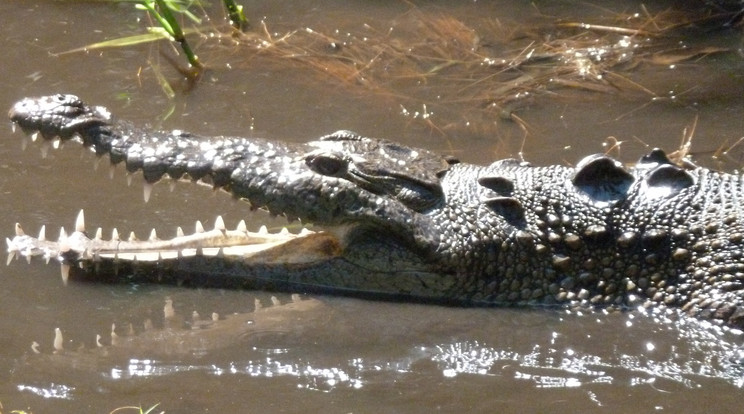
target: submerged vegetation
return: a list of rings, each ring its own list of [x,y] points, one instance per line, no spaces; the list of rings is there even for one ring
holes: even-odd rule
[[[519,112],[543,99],[570,99],[574,97],[618,95],[639,101],[638,110],[652,103],[663,101],[679,104],[687,91],[652,90],[634,75],[641,65],[666,67],[695,62],[710,55],[733,52],[727,48],[688,40],[716,28],[732,28],[739,24],[740,10],[738,4],[726,9],[699,2],[687,10],[675,9],[652,11],[642,6],[640,11],[629,13],[607,12],[605,20],[588,22],[567,20],[542,14],[538,8],[528,21],[508,22],[486,16],[476,21],[464,21],[439,9],[409,5],[409,10],[384,26],[356,22],[352,30],[342,27],[284,27],[262,20],[250,26],[241,6],[230,0],[225,0],[225,24],[211,18],[203,5],[195,0],[142,0],[139,7],[147,10],[160,27],[148,29],[149,33],[89,45],[81,49],[128,46],[134,43],[168,38],[182,49],[189,66],[184,68],[172,57],[165,56],[188,80],[186,88],[192,88],[205,71],[216,70],[216,63],[229,59],[228,68],[239,68],[243,65],[267,64],[298,71],[309,82],[330,82],[350,92],[385,101],[388,106],[399,109],[401,115],[445,136],[463,125],[478,135],[490,135],[500,122],[516,122],[526,136],[531,128]],[[169,96],[174,94],[172,84],[156,65],[151,63],[156,78]],[[207,58],[203,61],[197,58],[190,45],[190,39]]]

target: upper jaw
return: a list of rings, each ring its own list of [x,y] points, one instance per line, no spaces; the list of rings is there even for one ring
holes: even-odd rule
[[[48,139],[56,136],[67,138],[76,133],[80,133],[88,127],[110,123],[112,119],[112,115],[105,107],[85,105],[77,96],[66,94],[59,94],[36,98],[25,98],[15,103],[8,113],[10,120],[28,133],[40,133]]]

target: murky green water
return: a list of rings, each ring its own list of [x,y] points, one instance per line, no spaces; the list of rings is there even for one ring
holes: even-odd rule
[[[597,47],[593,49],[585,31],[569,28],[571,22],[628,27],[627,22],[645,21],[644,30],[656,30],[686,17],[664,1],[642,7],[634,2],[534,2],[414,3],[377,1],[243,2],[265,47],[258,53],[229,39],[193,38],[198,52],[211,68],[195,88],[168,101],[157,82],[154,66],[171,80],[178,76],[160,53],[173,54],[166,44],[64,54],[83,45],[143,31],[142,15],[129,5],[71,2],[0,0],[0,26],[3,52],[0,109],[25,96],[66,92],[107,107],[120,117],[165,128],[177,128],[205,134],[255,135],[300,142],[342,128],[456,155],[467,162],[487,163],[497,158],[522,156],[533,163],[574,163],[584,155],[608,150],[612,143],[620,142],[619,157],[630,162],[651,147],[677,149],[685,132],[694,132],[691,150],[699,163],[731,169],[742,161],[736,146],[727,156],[718,151],[737,142],[744,130],[741,29],[675,31],[675,37],[654,37],[643,32],[627,39],[605,29],[594,30]],[[256,298],[269,307],[270,294],[157,286],[61,285],[56,267],[15,262],[0,271],[0,348],[0,400],[5,408],[47,412],[108,412],[120,406],[157,404],[167,412],[585,412],[606,409],[613,412],[739,412],[742,397],[741,336],[692,323],[670,322],[663,315],[619,314],[569,314],[552,310],[504,309],[459,309],[319,297],[323,305],[310,311],[292,327],[226,337],[220,348],[175,356],[154,341],[151,350],[128,353],[94,350],[96,333],[108,341],[112,323],[123,337],[130,323],[141,334],[146,320],[163,329],[162,309],[168,297],[182,316],[252,312]],[[111,181],[103,165],[94,173],[92,156],[71,145],[42,159],[36,146],[22,152],[20,135],[11,134],[9,125],[0,135],[0,226],[9,237],[17,220],[33,233],[41,224],[70,226],[77,211],[84,207],[89,225],[147,234],[151,227],[166,230],[222,214],[230,224],[249,217],[256,227],[268,217],[248,213],[244,205],[194,185],[158,186],[146,205],[136,175],[130,188],[121,170]],[[626,48],[628,59],[601,73],[580,58],[603,60],[612,48]],[[63,331],[65,353],[53,355],[54,328]],[[571,70],[550,72],[557,59]],[[217,7],[211,25],[224,27]],[[553,52],[543,60],[527,54]],[[40,356],[31,351],[33,341],[39,342]],[[88,351],[73,351],[83,342]]]

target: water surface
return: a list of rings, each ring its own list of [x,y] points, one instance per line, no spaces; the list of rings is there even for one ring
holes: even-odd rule
[[[259,37],[263,19],[274,45],[259,53],[226,37],[194,37],[198,53],[211,69],[190,91],[160,53],[173,53],[165,44],[76,53],[62,53],[102,40],[142,32],[143,16],[129,5],[76,2],[3,0],[0,4],[0,30],[4,39],[0,107],[7,108],[21,97],[61,92],[74,93],[134,122],[207,134],[253,135],[301,142],[341,128],[452,154],[468,162],[487,163],[503,157],[522,157],[536,164],[575,164],[583,155],[607,151],[631,162],[654,146],[676,150],[685,134],[693,136],[690,152],[698,163],[731,170],[740,166],[740,151],[720,152],[742,137],[744,114],[740,28],[699,27],[669,32],[670,37],[593,32],[598,46],[591,50],[586,30],[555,27],[558,21],[629,27],[644,19],[651,28],[690,18],[675,1],[643,6],[634,2],[474,2],[453,6],[446,2],[372,2],[368,1],[244,2]],[[681,323],[664,314],[579,314],[543,309],[461,309],[321,297],[322,307],[309,313],[292,328],[227,338],[220,348],[178,356],[155,344],[150,351],[103,356],[95,352],[73,351],[81,344],[94,349],[96,333],[107,339],[113,323],[123,336],[130,324],[140,333],[147,319],[164,329],[162,309],[168,298],[181,316],[252,312],[255,299],[269,307],[271,294],[171,287],[60,283],[56,267],[15,262],[1,271],[0,400],[6,409],[29,409],[34,412],[108,412],[120,406],[157,404],[167,412],[581,412],[608,409],[613,412],[702,411],[738,412],[743,395],[739,334],[691,322]],[[248,213],[245,205],[193,185],[179,184],[173,193],[159,185],[146,205],[136,175],[130,188],[121,170],[110,181],[104,163],[96,173],[92,156],[71,145],[42,158],[35,146],[22,152],[20,135],[0,130],[0,199],[5,209],[0,225],[10,235],[17,220],[33,233],[41,224],[70,226],[77,211],[84,207],[89,225],[145,234],[154,226],[164,235],[221,213],[229,224],[246,217],[257,227],[269,217]],[[566,69],[555,71],[555,54],[541,66],[521,67],[524,55],[560,38],[553,52],[584,45],[572,53],[602,60],[604,51],[624,46],[629,58],[601,74],[564,56]],[[157,83],[155,66],[176,85],[176,97],[169,101]],[[66,353],[53,355],[54,328],[64,332]],[[227,31],[216,8],[211,30]],[[291,300],[288,295],[276,296],[282,304]],[[42,355],[30,350],[36,340]]]

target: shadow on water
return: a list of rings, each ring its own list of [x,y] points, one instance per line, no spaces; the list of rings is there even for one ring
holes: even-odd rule
[[[589,153],[608,151],[632,162],[651,147],[682,148],[699,163],[731,170],[741,165],[739,140],[744,126],[741,33],[737,16],[720,8],[686,11],[687,2],[624,3],[621,8],[613,2],[490,2],[453,5],[447,2],[244,2],[254,24],[252,31],[234,39],[215,18],[192,40],[210,69],[195,88],[169,101],[161,92],[155,69],[174,81],[179,76],[160,55],[171,51],[163,44],[64,54],[83,45],[143,31],[139,13],[128,4],[40,1],[0,2],[0,27],[6,47],[0,106],[7,108],[20,97],[61,92],[75,93],[138,123],[210,134],[255,135],[302,141],[342,128],[453,154],[468,162],[487,163],[498,157],[524,157],[534,163],[572,163]],[[319,305],[290,316],[277,311],[270,294],[157,286],[79,284],[61,285],[55,267],[14,262],[3,270],[1,277],[0,362],[0,400],[6,410],[107,412],[126,405],[158,406],[169,413],[202,411],[445,412],[578,412],[608,408],[616,412],[740,410],[743,382],[740,334],[665,315],[637,312],[580,314],[538,309],[462,309],[318,297],[303,298]],[[0,226],[10,232],[14,224],[68,223],[84,207],[90,223],[147,233],[151,227],[191,226],[195,219],[210,222],[219,213],[230,223],[246,217],[245,206],[184,183],[171,193],[158,186],[148,204],[141,202],[141,188],[93,171],[92,157],[67,147],[41,158],[36,148],[20,151],[20,139],[7,129],[0,141],[0,196],[6,208]],[[279,318],[270,329],[260,329],[254,299]],[[174,324],[162,312],[167,298],[182,318]],[[63,333],[62,352],[54,349],[55,327]],[[122,343],[110,346],[112,323]],[[683,136],[693,136],[689,149],[680,143]],[[288,295],[276,296],[283,305],[293,302]],[[210,323],[213,311],[222,317]]]

